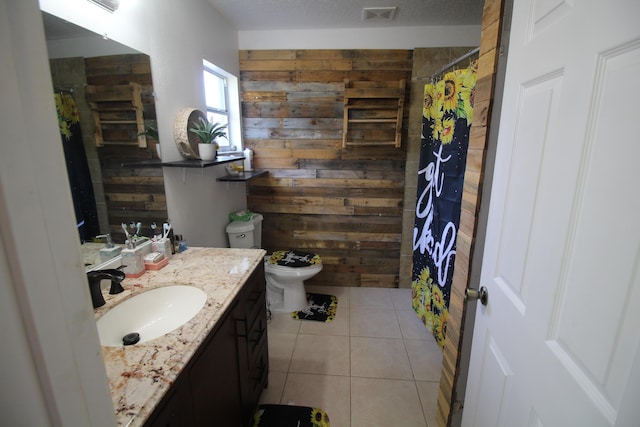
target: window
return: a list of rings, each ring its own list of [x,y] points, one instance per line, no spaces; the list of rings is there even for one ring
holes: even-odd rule
[[[240,150],[242,145],[241,138],[240,105],[238,85],[238,81],[237,77],[203,59],[203,75],[207,118],[213,122],[228,124],[228,140],[221,138],[217,141],[220,145],[221,152],[228,150],[233,151]]]
[[[203,71],[207,114],[208,119],[211,121],[225,124],[229,124],[229,116],[227,107],[228,103],[227,79],[225,77],[218,74],[205,66]]]

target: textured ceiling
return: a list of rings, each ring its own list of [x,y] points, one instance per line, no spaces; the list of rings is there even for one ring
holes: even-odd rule
[[[481,25],[484,0],[208,0],[215,8],[235,25],[238,30],[250,30],[356,28],[411,26]],[[398,7],[392,21],[363,21],[363,8],[375,8],[378,7]]]
[[[297,0],[208,0],[220,13],[233,22],[237,30],[271,30],[302,29],[357,28],[413,26],[481,25],[484,0]],[[86,30],[43,12],[43,18],[48,40],[86,36]],[[363,21],[363,8],[397,7],[392,21],[369,20]]]

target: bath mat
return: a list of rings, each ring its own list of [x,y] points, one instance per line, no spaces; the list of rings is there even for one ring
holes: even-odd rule
[[[254,415],[254,422],[253,427],[330,427],[329,417],[322,409],[302,406],[282,405],[265,404],[259,406]]]
[[[336,296],[323,294],[307,293],[307,298],[309,305],[306,309],[290,313],[293,319],[310,320],[325,322],[330,322],[334,319],[336,312],[338,300]]]

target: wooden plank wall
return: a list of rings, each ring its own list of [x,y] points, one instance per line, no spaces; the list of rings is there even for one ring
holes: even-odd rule
[[[503,16],[504,0],[485,0],[483,16],[473,121],[471,129],[469,147],[467,155],[460,224],[456,245],[456,257],[448,319],[436,419],[439,426],[451,426],[453,412],[461,409],[456,394],[457,382],[460,369],[460,356],[466,310],[464,299],[465,291],[469,284],[469,275],[477,229],[477,217],[481,199],[481,190],[485,169],[485,157],[496,75]]]
[[[268,252],[279,249],[296,249],[317,252],[323,259],[323,271],[307,283],[317,285],[397,287],[398,282],[406,153],[405,148],[381,147],[341,147],[343,116],[344,79],[375,81],[410,79],[412,65],[412,50],[266,50],[262,51],[240,51],[241,88],[244,144],[254,150],[255,167],[270,171],[267,177],[251,180],[247,186],[248,208],[264,215],[262,245]]]
[[[147,148],[143,150],[134,145],[107,145],[98,149],[108,214],[109,230],[117,242],[125,241],[120,223],[143,222],[143,235],[151,235],[150,222],[161,223],[167,219],[167,211],[162,168],[121,167],[123,163],[157,159],[154,143]],[[156,116],[149,56],[142,54],[127,54],[88,58],[84,59],[88,85],[120,85],[135,82],[141,84],[145,124],[156,124]]]

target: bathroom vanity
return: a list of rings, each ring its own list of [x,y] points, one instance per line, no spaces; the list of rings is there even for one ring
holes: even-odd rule
[[[104,294],[106,305],[96,310],[96,319],[119,303],[139,293],[159,287],[179,284],[200,288],[208,295],[205,305],[195,317],[177,329],[154,340],[129,346],[102,347],[105,364],[118,424],[124,426],[211,425],[250,426],[261,393],[267,382],[268,366],[267,335],[263,249],[190,248],[185,252],[175,255],[167,266],[157,271],[148,271],[139,278],[123,280],[125,292],[115,295]]]

